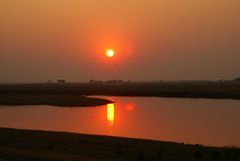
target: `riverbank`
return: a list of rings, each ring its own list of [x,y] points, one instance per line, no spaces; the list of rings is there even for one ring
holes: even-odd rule
[[[240,158],[240,149],[234,148],[227,148],[207,147],[199,145],[188,145],[181,143],[177,143],[157,141],[124,138],[105,136],[88,135],[60,132],[34,131],[32,130],[21,130],[0,128],[0,161],[67,161],[104,161],[108,160],[135,161],[156,161],[160,160],[164,161],[201,160],[208,161],[212,160],[219,161],[225,160],[238,161]]]
[[[105,99],[93,98],[91,96],[91,98],[83,96],[75,95],[63,95],[57,94],[59,95],[38,94],[31,95],[29,94],[1,94],[0,97],[0,105],[16,106],[17,105],[48,105],[52,106],[71,107],[79,107],[98,106],[108,104],[113,102]]]
[[[107,82],[101,83],[53,83],[49,84],[45,83],[40,84],[0,84],[0,94],[26,94],[33,95],[37,94],[58,95],[98,95],[121,96],[151,96],[164,97],[187,98],[204,98],[227,99],[240,99],[240,81],[200,81],[168,82],[164,82],[123,82],[111,83]]]

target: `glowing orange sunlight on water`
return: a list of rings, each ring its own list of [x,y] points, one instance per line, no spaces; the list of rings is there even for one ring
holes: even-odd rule
[[[126,110],[129,111],[133,111],[134,109],[134,105],[132,104],[127,104],[126,106]]]
[[[114,122],[114,118],[115,114],[114,111],[115,113],[114,107],[115,109],[114,104],[107,104],[107,119],[110,125],[111,126],[112,126]]]

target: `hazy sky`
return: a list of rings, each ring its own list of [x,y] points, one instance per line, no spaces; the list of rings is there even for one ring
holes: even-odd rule
[[[240,75],[240,0],[0,0],[0,82],[42,82],[50,79],[55,80],[60,78],[69,81],[84,81],[92,79],[157,80],[216,79],[232,79]],[[116,52],[116,56],[110,60],[104,55],[107,48],[113,48]]]

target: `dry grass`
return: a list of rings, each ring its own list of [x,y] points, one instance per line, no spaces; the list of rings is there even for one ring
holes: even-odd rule
[[[228,148],[206,147],[198,145],[188,145],[169,142],[153,141],[147,140],[100,136],[66,133],[23,130],[7,129],[2,128],[0,131],[0,160],[9,161],[59,161],[133,161],[181,161],[185,160],[190,161],[200,160],[209,161],[223,161],[227,160],[236,161],[240,161],[240,150],[237,148]]]

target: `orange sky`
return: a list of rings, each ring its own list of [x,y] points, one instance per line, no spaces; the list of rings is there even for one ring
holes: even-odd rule
[[[35,0],[0,0],[0,82],[38,82],[61,78],[70,81],[85,81],[89,79],[159,80],[204,79],[232,79],[239,76],[240,62],[240,0],[172,0],[168,1],[158,0],[139,1],[135,0],[122,1],[102,0]],[[114,48],[117,56],[109,60],[104,56],[106,48]]]

